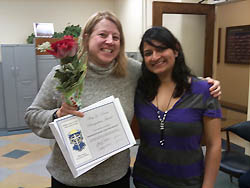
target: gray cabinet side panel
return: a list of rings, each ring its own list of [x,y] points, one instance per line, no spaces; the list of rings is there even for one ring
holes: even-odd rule
[[[3,75],[2,68],[2,63],[0,63],[0,130],[5,129],[6,129],[5,113],[4,103],[3,86],[3,77],[2,73]]]
[[[4,94],[5,104],[6,122],[7,128],[12,127],[16,127],[18,124],[17,103],[17,99],[16,80],[16,71],[14,59],[15,54],[14,53],[14,48],[11,46],[2,46],[2,60],[3,76]]]

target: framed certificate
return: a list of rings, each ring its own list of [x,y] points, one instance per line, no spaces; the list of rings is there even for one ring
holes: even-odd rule
[[[136,142],[119,100],[119,99],[111,96],[88,107],[81,110],[84,114],[83,118],[70,115],[57,119],[52,123],[50,125],[51,129],[70,168],[74,177],[77,177],[87,171],[114,155],[133,146]]]
[[[250,25],[244,25],[240,26],[226,27],[226,35],[225,54],[225,63],[236,64],[250,64]]]

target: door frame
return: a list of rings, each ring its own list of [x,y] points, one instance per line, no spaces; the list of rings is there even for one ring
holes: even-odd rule
[[[185,3],[163,2],[155,1],[153,2],[152,11],[152,25],[155,26],[162,26],[162,21],[163,14],[183,14],[202,15],[206,15],[205,41],[204,64],[204,77],[208,76],[212,77],[213,73],[213,53],[214,41],[215,9],[215,5],[203,4]]]

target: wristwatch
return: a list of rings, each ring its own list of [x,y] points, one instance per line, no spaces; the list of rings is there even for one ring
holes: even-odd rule
[[[57,111],[55,111],[52,116],[52,121],[53,121],[58,118],[57,113],[56,115]]]

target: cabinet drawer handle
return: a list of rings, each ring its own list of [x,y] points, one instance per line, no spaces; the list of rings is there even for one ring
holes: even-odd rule
[[[25,84],[29,84],[33,82],[30,80],[26,81],[23,81],[20,83]]]
[[[32,97],[23,97],[25,101],[26,100],[32,99]]]

